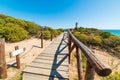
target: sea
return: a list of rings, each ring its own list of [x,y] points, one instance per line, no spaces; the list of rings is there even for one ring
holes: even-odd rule
[[[110,33],[115,35],[120,36],[120,30],[102,30],[100,31],[106,32],[110,32]]]

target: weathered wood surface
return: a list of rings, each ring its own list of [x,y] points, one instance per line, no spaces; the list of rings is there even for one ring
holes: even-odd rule
[[[66,41],[68,40],[64,40],[64,38],[63,34],[59,36],[47,47],[47,48],[34,59],[34,61],[31,61],[33,62],[29,64],[23,71],[23,80],[68,80],[68,50],[67,43]]]
[[[79,51],[80,48],[81,51],[85,56],[89,64],[87,64],[86,72],[85,76],[85,80],[93,80],[94,78],[94,73],[95,71],[98,75],[103,77],[106,76],[110,75],[112,71],[112,69],[100,59],[96,56],[92,50],[91,50],[76,38],[70,31],[69,29],[68,32],[68,39],[69,45],[68,43],[69,47],[69,64],[70,62],[70,57],[71,53],[75,47],[73,46],[76,46],[77,62],[78,68],[78,80],[83,80],[83,76],[82,71],[83,73],[82,67],[82,63],[80,57],[81,56],[77,54],[81,53]],[[73,44],[72,48],[71,46],[71,41]]]
[[[5,52],[5,39],[3,38],[1,39],[0,40],[0,79],[3,79],[7,77],[7,72],[6,65]]]

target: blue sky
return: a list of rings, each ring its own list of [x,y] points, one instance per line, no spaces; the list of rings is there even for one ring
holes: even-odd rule
[[[4,14],[18,18],[34,22],[40,25],[45,26],[49,26],[55,28],[68,28],[73,27],[75,26],[75,22],[78,22],[78,25],[84,27],[92,27],[102,29],[120,29],[120,0],[0,0],[0,13]]]

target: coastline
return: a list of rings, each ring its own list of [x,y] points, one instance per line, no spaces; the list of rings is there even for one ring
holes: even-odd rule
[[[120,30],[112,29],[99,29],[103,32],[109,32],[114,35],[119,36],[120,36]]]

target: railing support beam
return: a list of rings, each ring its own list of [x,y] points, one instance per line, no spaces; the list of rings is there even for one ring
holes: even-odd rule
[[[43,48],[43,32],[41,32],[41,48]]]
[[[74,42],[70,50],[70,53],[72,53],[73,49],[74,51],[75,46]]]
[[[51,42],[53,39],[53,32],[51,32]]]
[[[7,78],[7,72],[6,65],[5,52],[5,39],[4,38],[0,40],[0,78],[2,79]]]
[[[88,61],[87,60],[86,67],[85,80],[94,80],[95,71],[93,67],[92,67]]]
[[[77,67],[78,71],[77,69],[78,73],[78,80],[83,80],[83,72],[82,63],[82,59],[80,51],[77,45],[76,46],[76,50],[77,62]]]
[[[69,56],[69,64],[70,64],[71,52],[70,53],[71,47],[71,38],[69,34],[68,35],[68,44]]]
[[[20,55],[18,55],[20,54],[16,55],[16,59],[17,69],[20,69]],[[15,50],[18,50],[20,48],[17,46],[15,46]]]

